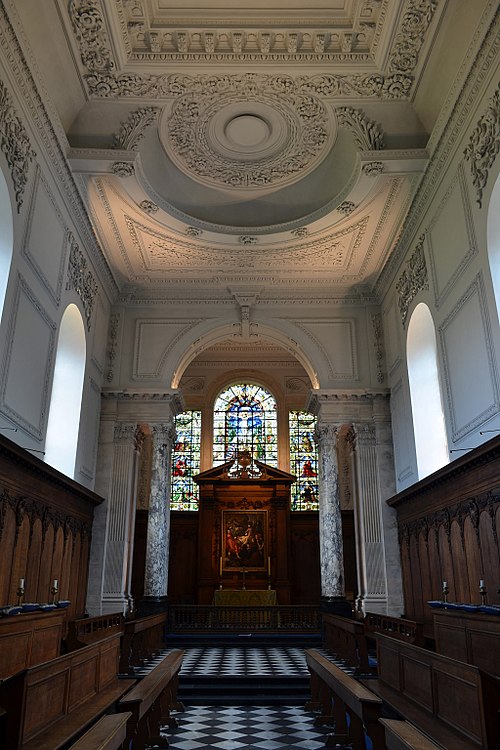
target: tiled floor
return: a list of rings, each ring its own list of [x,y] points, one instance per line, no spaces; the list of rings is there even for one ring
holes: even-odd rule
[[[185,712],[176,714],[179,724],[177,729],[164,729],[170,743],[169,750],[206,750],[210,749],[227,750],[284,750],[291,748],[298,750],[317,750],[324,747],[326,736],[333,729],[325,727],[317,728],[313,727],[314,715],[299,707],[255,707],[194,706],[186,708]]]
[[[303,649],[290,647],[213,647],[211,648],[188,648],[183,659],[182,675],[220,676],[305,676],[309,675]]]

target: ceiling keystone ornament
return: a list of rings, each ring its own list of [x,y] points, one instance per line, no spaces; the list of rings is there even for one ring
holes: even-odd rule
[[[135,169],[133,164],[128,162],[115,162],[112,166],[112,172],[117,176],[125,178],[134,175]]]
[[[374,177],[378,176],[384,172],[384,166],[383,162],[376,161],[374,162],[370,162],[362,166],[362,170],[365,175],[370,177]]]
[[[250,73],[218,79],[207,78],[175,100],[161,138],[168,155],[181,170],[208,183],[245,189],[287,183],[313,169],[326,155],[332,143],[334,134],[326,106],[314,94],[302,92],[294,79]]]
[[[413,300],[420,291],[429,290],[427,265],[423,249],[425,237],[423,234],[419,239],[415,250],[407,263],[407,268],[401,275],[396,285],[396,291],[398,295],[398,303],[403,325],[406,324],[409,308]]]
[[[87,266],[87,262],[82,252],[72,236],[70,236],[71,247],[70,252],[68,270],[68,279],[66,285],[66,290],[75,290],[81,300],[84,310],[88,330],[90,330],[91,324],[91,318],[95,300],[98,292],[97,284],[92,273]]]
[[[362,111],[349,107],[335,108],[335,112],[339,126],[350,130],[356,144],[360,150],[378,150],[383,148],[384,144],[384,136],[382,128],[374,122],[370,121]]]
[[[473,180],[473,184],[476,190],[476,200],[480,208],[482,205],[483,191],[487,183],[489,171],[500,150],[500,84],[496,91],[489,101],[488,107],[479,120],[470,137],[469,143],[464,151],[465,158],[469,161]]]
[[[146,129],[158,119],[160,109],[156,107],[146,107],[139,109],[130,115],[127,121],[121,124],[120,132],[114,135],[113,142],[114,149],[133,150],[137,150],[138,145],[144,136]]]
[[[24,194],[28,179],[28,172],[31,161],[37,156],[32,148],[28,135],[21,121],[17,116],[9,94],[4,84],[0,81],[0,146],[9,166],[13,183],[18,213],[19,213],[24,199]]]

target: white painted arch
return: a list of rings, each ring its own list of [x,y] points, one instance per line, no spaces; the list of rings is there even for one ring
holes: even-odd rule
[[[206,349],[216,344],[229,339],[241,340],[240,324],[217,320],[209,320],[193,327],[180,338],[164,358],[162,364],[162,378],[173,389],[177,389],[184,373],[189,364]],[[273,325],[252,322],[253,335],[281,347],[293,355],[304,368],[310,380],[312,389],[318,389],[326,386],[329,376],[329,364],[323,352],[310,337],[295,326],[285,321],[273,321]],[[251,337],[247,340],[251,342]]]

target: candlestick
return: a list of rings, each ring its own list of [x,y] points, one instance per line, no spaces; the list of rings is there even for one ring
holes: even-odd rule
[[[18,588],[16,592],[18,600],[16,604],[20,605],[24,596],[25,590],[24,586],[25,580],[26,579],[23,578],[19,579],[19,583]]]
[[[25,579],[24,578],[20,578],[19,581],[18,588],[20,588],[24,589],[25,581]]]
[[[447,603],[448,599],[447,599],[449,591],[446,581],[443,581],[443,586],[442,590],[444,599],[444,602]]]
[[[53,584],[51,588],[52,602],[54,605],[57,601],[58,587],[58,580],[54,578],[53,583]]]
[[[479,583],[480,583],[479,589],[481,598],[481,604],[483,605],[487,604],[487,598],[486,600],[487,593],[485,585],[485,582],[482,578]]]

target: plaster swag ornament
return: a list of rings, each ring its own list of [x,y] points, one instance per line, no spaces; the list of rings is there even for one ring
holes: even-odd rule
[[[413,300],[420,291],[429,290],[427,266],[423,249],[425,235],[422,234],[415,250],[407,263],[407,268],[401,275],[396,285],[396,291],[398,295],[398,304],[403,324],[405,326],[410,305]]]
[[[29,165],[37,155],[32,148],[28,135],[21,121],[17,116],[9,94],[4,84],[0,80],[0,146],[9,166],[13,183],[18,213],[19,213],[24,199],[24,194],[28,179]]]
[[[464,151],[465,158],[469,161],[473,180],[473,184],[476,189],[476,200],[480,208],[482,207],[483,192],[488,180],[489,170],[493,164],[500,150],[500,84],[496,91],[489,101],[486,111],[481,117],[470,137],[469,143]]]
[[[148,200],[143,200],[139,205],[142,210],[149,215],[153,215],[159,211],[159,206],[152,201]]]
[[[384,172],[384,166],[383,162],[376,162],[369,162],[363,166],[362,170],[364,174],[370,177],[374,177],[378,176]]]
[[[355,208],[355,204],[353,202],[349,201],[344,201],[337,207],[337,211],[347,216],[353,212]]]
[[[90,330],[91,324],[91,318],[95,301],[98,291],[98,287],[93,275],[87,266],[87,262],[82,252],[72,237],[68,271],[68,280],[66,286],[66,290],[75,290],[81,300],[84,310],[88,330]]]
[[[365,114],[360,110],[355,109],[351,107],[336,108],[335,112],[339,125],[344,128],[348,129],[351,133],[358,148],[363,151],[368,150],[370,151],[383,149],[384,143],[384,135],[381,127],[367,118]]]

